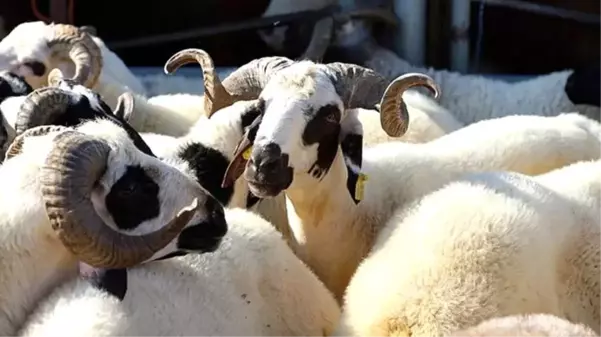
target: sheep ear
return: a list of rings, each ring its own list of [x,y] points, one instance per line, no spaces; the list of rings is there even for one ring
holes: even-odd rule
[[[254,142],[254,138],[262,120],[262,113],[255,118],[255,119],[248,127],[241,141],[237,146],[234,152],[234,157],[227,168],[222,181],[222,188],[226,188],[232,186],[237,179],[242,175],[244,171],[252,150],[252,146]]]
[[[341,139],[340,143],[341,149],[347,170],[347,188],[356,205],[362,200],[363,196],[364,184],[368,177],[361,172],[362,162],[363,136],[363,130],[362,125],[358,118],[358,109],[347,110],[347,115],[341,123]]]

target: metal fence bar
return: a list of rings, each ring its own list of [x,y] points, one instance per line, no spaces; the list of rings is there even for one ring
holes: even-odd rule
[[[581,23],[601,25],[601,19],[599,15],[591,14],[578,11],[559,8],[554,6],[537,4],[531,2],[519,0],[486,0],[486,4],[495,6],[504,7],[550,16],[577,21]],[[470,0],[475,2],[480,0]]]
[[[470,24],[470,0],[453,0],[452,3],[451,28],[452,33],[451,48],[451,70],[462,72],[466,72],[469,70],[470,58],[469,34]]]

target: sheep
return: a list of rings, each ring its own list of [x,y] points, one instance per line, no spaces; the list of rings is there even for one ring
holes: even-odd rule
[[[132,121],[133,127],[140,131],[161,133],[177,136],[182,136],[203,112],[201,96],[184,94],[157,96],[149,99],[142,84],[129,70],[116,54],[109,50],[101,39],[90,34],[88,29],[62,24],[46,24],[40,21],[22,23],[13,29],[10,34],[0,42],[0,69],[6,69],[24,77],[34,90],[46,86],[50,71],[56,67],[66,74],[74,73],[74,80],[98,92],[112,109],[116,109],[120,96],[125,93],[131,94],[140,110]]]
[[[446,335],[450,337],[471,336],[473,337],[498,336],[579,336],[594,337],[599,336],[591,328],[581,324],[576,324],[556,316],[545,314],[533,314],[529,315],[522,315],[508,316],[490,319],[469,328]]]
[[[350,71],[341,71],[342,75],[336,75],[329,66],[300,61],[272,75],[255,103],[257,119],[238,146],[222,184],[228,187],[241,176],[247,181],[251,193],[260,198],[269,198],[285,192],[287,200],[287,212],[297,254],[310,266],[339,300],[358,264],[370,249],[374,237],[394,210],[466,172],[493,169],[512,170],[528,174],[536,174],[577,161],[600,158],[600,124],[576,113],[557,117],[515,116],[485,121],[466,127],[425,144],[409,144],[401,142],[387,142],[363,149],[361,124],[348,108],[348,90],[365,95],[349,105],[365,105],[375,102],[377,93],[369,92],[368,79],[357,76],[365,85],[360,87],[356,79],[345,77]],[[431,78],[421,74],[407,74],[392,82],[381,96],[380,115],[384,130],[390,135],[402,135],[410,119],[401,93],[409,87],[424,85],[436,92],[436,87]],[[365,176],[370,179],[365,186]]]
[[[427,195],[410,207],[398,210],[381,230],[370,253],[360,265],[346,290],[342,317],[334,335],[425,336],[440,336],[475,325],[485,320],[510,315],[542,313],[553,315],[590,327],[600,334],[599,285],[601,218],[601,160],[580,162],[534,177],[511,172],[486,172],[467,175]],[[489,329],[502,324],[498,322],[487,323]]]
[[[4,159],[5,152],[8,146],[15,137],[14,122],[23,97],[32,92],[33,90],[25,80],[23,77],[17,75],[7,71],[0,71],[0,113],[2,117],[2,123],[0,126],[0,160]]]
[[[234,187],[222,188],[220,182],[231,159],[236,145],[242,137],[244,131],[255,117],[253,113],[253,105],[240,103],[235,108],[228,108],[235,102],[257,98],[258,93],[250,89],[244,78],[253,77],[252,72],[255,67],[270,67],[269,60],[280,62],[273,66],[274,71],[288,65],[292,61],[285,58],[266,58],[256,60],[242,67],[226,78],[222,84],[214,70],[213,63],[208,53],[199,49],[185,49],[175,54],[165,63],[165,71],[171,74],[184,64],[195,62],[200,63],[206,82],[212,84],[207,90],[215,94],[205,96],[205,106],[209,108],[205,117],[199,120],[182,139],[178,140],[163,135],[151,134],[141,134],[144,139],[158,156],[164,159],[170,159],[172,164],[180,163],[195,171],[199,183],[212,193],[222,204],[231,207],[252,207],[278,228],[286,238],[290,239],[290,234],[285,205],[284,194],[268,200],[261,200],[250,193],[246,184],[241,182]],[[450,114],[437,106],[434,101],[409,93],[408,97],[412,107],[410,111],[418,117],[412,121],[409,131],[400,139],[409,142],[424,142],[443,135],[460,127]],[[365,138],[368,145],[386,141],[392,139],[384,133],[379,125],[379,114],[376,110],[359,109],[360,120],[371,130]],[[131,123],[131,116],[124,118]]]
[[[54,68],[58,68],[64,73],[70,74],[75,72],[72,68],[85,67],[90,74],[82,73],[80,82],[88,87],[101,86],[98,90],[108,100],[111,107],[116,106],[116,98],[121,94],[123,89],[116,95],[106,95],[101,89],[105,87],[109,88],[113,85],[117,88],[123,87],[138,94],[145,95],[145,90],[142,84],[129,70],[119,57],[107,48],[102,40],[96,36],[88,34],[88,30],[65,24],[47,24],[42,21],[23,22],[15,27],[0,43],[0,69],[7,69],[25,77],[30,85],[35,89],[40,88],[46,85],[49,72]],[[110,101],[114,97],[114,102]]]
[[[230,228],[219,249],[210,254],[194,254],[146,264],[126,270],[127,293],[120,299],[83,280],[71,280],[48,297],[29,318],[20,333],[23,336],[45,336],[52,335],[81,336],[204,335],[227,336],[245,335],[258,336],[326,336],[331,334],[339,318],[340,309],[332,295],[318,279],[294,254],[271,224],[253,213],[239,209],[225,209],[225,216]]]
[[[347,55],[358,55],[365,61],[360,63],[377,71],[388,78],[392,79],[403,73],[414,72],[427,74],[440,84],[443,92],[440,98],[440,104],[452,112],[459,121],[466,125],[482,120],[516,114],[527,115],[555,116],[561,112],[576,111],[596,120],[600,120],[600,91],[601,73],[599,65],[569,70],[557,71],[528,80],[512,83],[488,78],[478,75],[462,74],[445,70],[417,67],[400,58],[393,52],[379,46],[369,34],[364,34],[364,39],[360,44],[354,43]],[[337,43],[343,48],[345,35],[352,34],[355,29],[348,27],[340,30]],[[361,23],[351,22],[347,25],[361,25]]]
[[[1,205],[0,234],[2,238],[0,268],[2,275],[0,285],[0,335],[14,335],[34,306],[55,287],[78,273],[78,261],[89,269],[101,271],[117,268],[126,268],[177,253],[214,251],[227,230],[222,207],[188,175],[139,150],[124,129],[110,120],[99,119],[83,123],[74,129],[61,126],[40,126],[29,129],[17,137],[9,150],[10,156],[0,167],[0,182],[4,183],[0,199]],[[175,213],[193,200],[192,204],[179,213]]]

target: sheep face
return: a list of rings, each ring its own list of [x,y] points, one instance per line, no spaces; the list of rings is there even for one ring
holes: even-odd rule
[[[82,83],[89,87],[95,84],[99,76],[102,66],[102,56],[99,48],[85,31],[72,26],[59,24],[46,24],[40,21],[22,23],[13,29],[5,38],[0,41],[0,70],[8,70],[25,78],[28,83],[35,89],[46,85],[48,75],[51,69],[58,68],[66,73],[73,74]]]
[[[15,124],[15,130],[18,135],[30,128],[43,125],[58,125],[68,127],[76,126],[83,122],[100,118],[109,120],[124,129],[138,149],[146,154],[153,155],[150,149],[137,132],[124,120],[133,109],[133,96],[127,92],[120,97],[115,111],[111,111],[108,105],[104,102],[99,94],[72,80],[63,78],[61,72],[54,70],[49,76],[50,87],[41,88],[36,90],[28,96],[17,116]]]
[[[247,128],[246,137],[249,141],[246,145],[239,146],[236,152],[247,151],[241,157],[246,157],[249,151],[248,164],[243,172],[252,193],[261,198],[274,197],[291,186],[295,175],[307,173],[315,179],[322,179],[329,169],[338,151],[340,145],[344,142],[343,151],[350,168],[361,164],[360,153],[362,145],[362,129],[355,113],[345,110],[341,97],[337,93],[333,80],[325,65],[321,65],[309,62],[300,62],[278,72],[268,83],[252,108],[256,110],[257,119]],[[234,165],[241,159],[236,155],[229,169]],[[352,180],[357,175],[348,175]],[[250,150],[251,141],[254,144]]]
[[[44,135],[23,137],[20,151],[24,153],[48,150],[41,173],[42,195],[49,219],[66,248],[83,262],[96,268],[126,268],[142,263],[188,252],[209,252],[215,250],[227,230],[223,209],[213,197],[200,187],[193,178],[151,156],[139,151],[122,128],[107,120],[98,120],[84,123],[76,129],[54,126],[45,126],[50,132]],[[179,213],[194,200],[196,206]]]
[[[25,96],[33,91],[30,85],[26,82],[24,78],[8,71],[0,71],[0,113],[2,113],[2,124],[0,128],[0,148],[5,151],[9,141],[14,135],[12,135],[12,126],[6,125],[14,121],[14,115],[12,112],[16,111],[17,99],[10,99],[16,97]],[[9,102],[3,105],[3,103],[9,99],[16,101],[13,102]]]

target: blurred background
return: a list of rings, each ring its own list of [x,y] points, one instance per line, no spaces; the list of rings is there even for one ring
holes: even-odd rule
[[[184,48],[197,47],[209,51],[218,67],[236,67],[261,56],[282,55],[292,58],[301,57],[308,44],[317,20],[334,16],[335,33],[323,57],[323,61],[345,61],[361,64],[370,56],[355,47],[367,38],[375,40],[379,46],[414,64],[471,73],[518,76],[528,76],[598,63],[600,58],[600,0],[594,0],[268,0],[151,0],[139,1],[107,0],[99,1],[67,0],[1,0],[0,5],[0,38],[21,22],[40,20],[93,26],[109,48],[136,72],[161,71],[164,62],[175,52]]]

